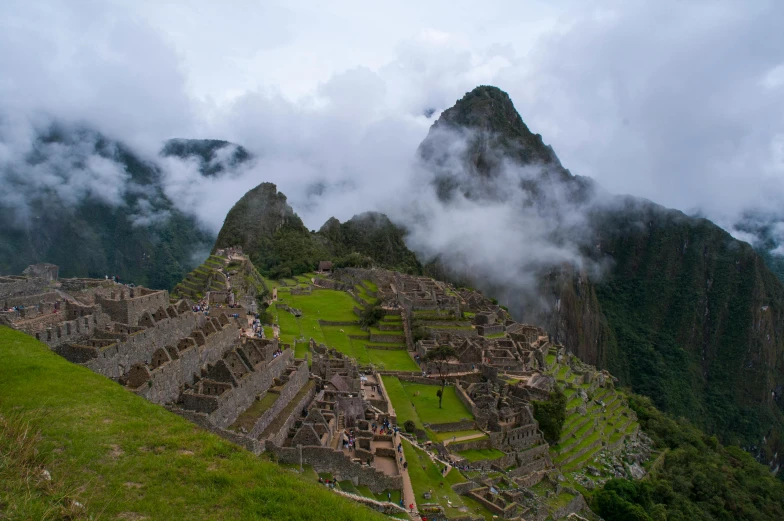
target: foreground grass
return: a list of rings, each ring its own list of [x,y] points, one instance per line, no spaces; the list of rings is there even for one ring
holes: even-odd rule
[[[67,500],[80,502],[93,519],[204,520],[381,520],[383,516],[337,496],[322,487],[310,483],[272,463],[263,460],[130,393],[111,381],[86,369],[67,362],[30,337],[0,326],[0,415],[30,424],[31,432],[38,433],[35,443],[37,455],[31,467],[47,469],[60,488],[53,498],[30,500],[18,491],[25,486],[19,473],[9,472],[11,437],[3,430],[0,476],[0,511],[11,519],[47,519],[39,514],[53,505],[57,508],[67,491]],[[51,519],[66,519],[65,515],[58,513]]]

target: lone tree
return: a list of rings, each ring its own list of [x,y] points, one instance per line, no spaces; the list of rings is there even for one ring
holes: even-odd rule
[[[551,392],[548,401],[534,401],[534,416],[537,421],[546,441],[551,444],[555,444],[559,440],[564,422],[566,417],[566,407],[567,399],[562,389],[556,385],[555,389]]]
[[[378,325],[378,324],[385,315],[384,309],[379,306],[374,306],[368,305],[364,307],[364,308],[360,317],[360,325],[365,328],[374,327]]]
[[[424,360],[430,364],[435,366],[441,379],[441,388],[437,393],[439,400],[439,408],[442,408],[443,395],[446,383],[446,378],[449,373],[449,363],[457,358],[455,350],[450,345],[443,345],[431,350],[425,355]]]

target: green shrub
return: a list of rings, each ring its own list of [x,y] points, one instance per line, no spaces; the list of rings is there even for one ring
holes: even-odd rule
[[[559,440],[564,422],[566,418],[566,407],[567,399],[561,388],[556,385],[555,390],[550,393],[550,398],[546,401],[534,401],[534,415],[539,424],[545,438],[548,443],[555,444]]]

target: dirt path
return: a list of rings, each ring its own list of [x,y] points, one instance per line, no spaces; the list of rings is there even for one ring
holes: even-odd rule
[[[466,441],[487,436],[483,433],[479,433],[477,434],[455,437],[454,439],[450,439],[443,441],[444,445],[448,445],[450,443],[456,443],[462,441]]]

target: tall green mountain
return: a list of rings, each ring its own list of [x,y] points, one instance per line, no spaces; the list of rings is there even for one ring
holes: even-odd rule
[[[573,175],[561,165],[552,149],[526,127],[505,91],[485,85],[474,90],[441,115],[418,150],[420,158],[433,175],[433,183],[441,199],[447,203],[458,192],[471,200],[496,204],[517,196],[554,224],[550,238],[553,244],[573,243],[582,255],[582,265],[552,267],[538,275],[541,281],[536,299],[529,299],[527,311],[584,360],[610,370],[623,384],[651,397],[662,410],[687,417],[726,442],[740,444],[772,467],[777,467],[784,433],[784,286],[755,251],[706,219],[694,218],[638,198],[609,196],[591,180]],[[454,273],[456,277],[472,279],[472,273]],[[447,252],[440,257],[449,271]],[[531,309],[531,300],[545,304]],[[521,173],[510,176],[510,165]],[[507,240],[517,240],[511,230]],[[481,276],[474,279],[481,288]]]
[[[285,277],[313,271],[320,260],[331,260],[338,266],[364,266],[375,265],[413,273],[421,273],[421,267],[414,254],[405,246],[403,229],[395,225],[383,214],[367,213],[356,216],[342,224],[334,217],[328,220],[317,233],[311,232],[288,204],[285,195],[277,191],[276,184],[262,183],[245,194],[230,210],[219,233],[214,249],[238,245],[242,247],[262,274],[275,278]]]
[[[129,148],[90,130],[66,128],[54,126],[36,137],[32,150],[23,161],[3,167],[4,190],[16,196],[15,201],[0,197],[0,214],[5,216],[0,232],[0,273],[19,273],[29,264],[44,261],[60,265],[60,276],[81,277],[100,277],[116,275],[122,280],[159,288],[172,288],[199,260],[193,256],[206,255],[213,237],[200,229],[194,219],[178,210],[167,197],[162,188],[161,171],[156,165],[142,159]]]

